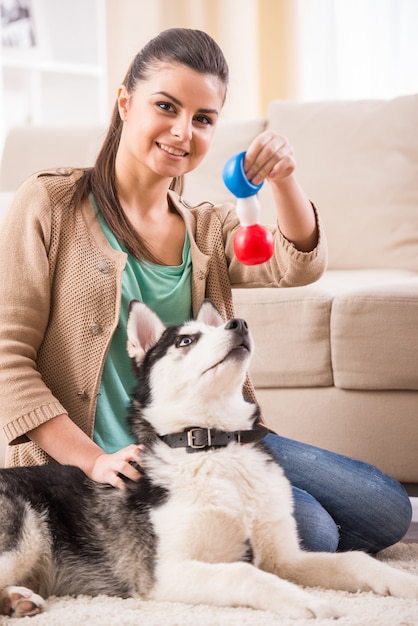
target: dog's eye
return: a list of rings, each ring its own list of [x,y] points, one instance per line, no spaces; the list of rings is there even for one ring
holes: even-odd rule
[[[192,337],[188,336],[182,336],[177,339],[176,346],[177,348],[186,347],[190,345],[193,341]]]

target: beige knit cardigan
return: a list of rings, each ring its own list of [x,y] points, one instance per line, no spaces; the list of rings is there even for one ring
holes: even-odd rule
[[[26,436],[29,431],[60,414],[67,413],[83,431],[92,437],[96,402],[103,366],[111,338],[119,319],[122,275],[127,256],[111,248],[97,220],[90,200],[75,209],[71,204],[75,181],[83,171],[60,168],[32,175],[19,189],[0,230],[0,423],[8,445],[7,465],[31,465],[47,463],[52,460]],[[208,202],[192,208],[181,198],[170,191],[172,205],[183,217],[190,237],[192,262],[192,302],[195,313],[204,298],[209,298],[227,320],[234,316],[231,287],[282,287],[306,284],[319,278],[326,266],[326,244],[321,227],[318,246],[310,253],[301,253],[274,228],[275,254],[270,262],[256,266],[242,266],[234,258],[232,244],[234,232],[239,225],[233,204],[214,206]],[[252,387],[248,383],[247,390],[253,397]]]

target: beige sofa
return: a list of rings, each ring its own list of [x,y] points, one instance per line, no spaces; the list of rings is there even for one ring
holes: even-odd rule
[[[222,121],[212,149],[202,165],[187,178],[184,196],[194,203],[206,198],[216,202],[232,198],[222,182],[221,171],[226,158],[246,148],[257,133],[268,126],[288,136],[296,151],[298,179],[321,212],[329,243],[329,267],[324,277],[314,285],[289,289],[235,290],[237,313],[248,320],[257,345],[251,373],[263,411],[272,429],[284,435],[324,447],[374,463],[403,482],[415,493],[418,480],[418,96],[408,96],[392,100],[313,103],[272,102],[267,118],[240,122]],[[103,128],[66,129],[44,128],[15,129],[8,138],[0,171],[0,189],[4,192],[14,190],[27,175],[44,167],[90,164],[103,137]],[[263,222],[275,219],[268,184],[260,192]]]

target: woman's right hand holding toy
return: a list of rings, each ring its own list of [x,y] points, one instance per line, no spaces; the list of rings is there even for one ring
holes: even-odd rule
[[[244,162],[244,172],[251,183],[255,185],[259,185],[267,178],[271,184],[278,184],[293,173],[295,169],[295,161],[292,147],[289,143],[286,137],[280,135],[270,130],[266,130],[255,138],[246,152]]]
[[[294,168],[293,156],[286,141],[277,135],[268,131],[258,136],[252,143],[247,153],[243,152],[233,156],[226,163],[223,172],[223,178],[226,186],[237,198],[237,211],[241,226],[237,232],[234,241],[234,251],[237,258],[242,264],[253,265],[266,262],[273,256],[274,242],[271,232],[260,224],[260,206],[257,197],[257,193],[262,186],[265,178],[276,177],[281,179],[284,175],[290,175]]]
[[[277,218],[281,233],[301,251],[308,252],[314,249],[318,241],[318,234],[315,214],[311,203],[299,184],[295,176],[296,162],[292,146],[286,137],[271,130],[266,130],[254,139],[246,152],[244,162],[244,172],[253,185],[257,185],[267,179],[272,190],[277,212]]]

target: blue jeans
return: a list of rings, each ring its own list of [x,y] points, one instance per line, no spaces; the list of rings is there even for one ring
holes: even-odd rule
[[[395,480],[369,464],[312,446],[284,438],[270,432],[263,440],[277,461],[282,467],[293,487],[294,499],[294,513],[302,547],[311,551],[325,551],[329,552],[355,550],[361,550],[371,553],[375,553],[401,540],[407,531],[411,522],[412,512],[411,502],[403,486]]]

